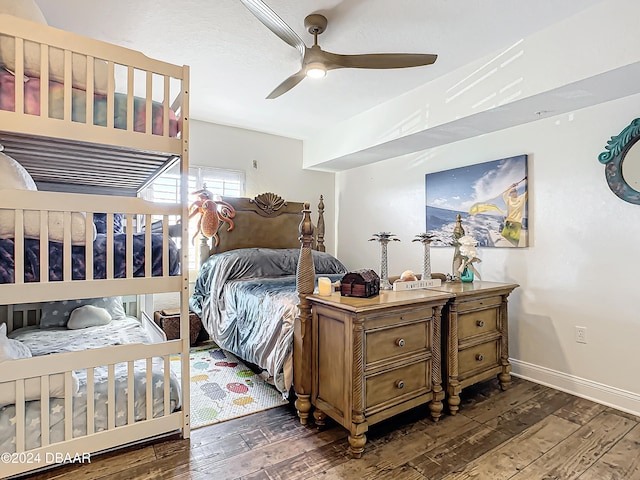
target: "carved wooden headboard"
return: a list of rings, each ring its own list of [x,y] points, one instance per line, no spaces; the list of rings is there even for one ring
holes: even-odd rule
[[[233,219],[234,227],[232,231],[227,231],[228,225],[223,223],[218,231],[219,243],[217,247],[212,246],[210,254],[218,253],[234,249],[258,247],[265,248],[300,248],[299,233],[299,226],[302,218],[303,202],[294,202],[286,201],[278,195],[273,193],[264,193],[252,198],[222,197],[223,201],[234,207],[236,213]],[[324,209],[323,197],[321,195],[318,207],[318,217],[315,232],[315,242],[314,249],[324,251],[325,226],[323,217]]]

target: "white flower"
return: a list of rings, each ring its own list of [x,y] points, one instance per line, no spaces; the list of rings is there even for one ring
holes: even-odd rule
[[[468,235],[464,235],[458,239],[458,241],[461,245],[472,246],[476,246],[477,242],[472,236]]]
[[[475,260],[479,261],[477,247],[477,242],[472,236],[468,235],[463,235],[458,241],[460,244],[459,250],[461,255],[464,257],[465,263],[470,263]]]
[[[473,259],[478,257],[478,254],[477,249],[475,246],[466,244],[462,244],[460,247],[460,253],[463,257],[467,257],[469,259]]]
[[[465,268],[469,268],[474,274],[480,278],[479,274],[472,264],[475,262],[481,262],[481,259],[478,257],[477,242],[471,235],[466,235],[458,239],[459,245],[459,251],[462,258],[462,262],[459,268],[459,272],[462,273]]]

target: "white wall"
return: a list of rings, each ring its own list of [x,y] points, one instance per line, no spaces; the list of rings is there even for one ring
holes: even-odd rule
[[[379,272],[379,245],[368,241],[370,234],[383,230],[397,234],[402,241],[389,244],[389,273],[397,274],[406,269],[421,270],[422,244],[410,242],[417,233],[425,231],[425,173],[527,153],[529,161],[529,197],[530,247],[523,249],[481,248],[479,269],[483,280],[520,283],[509,299],[510,352],[515,373],[640,415],[640,384],[637,372],[637,343],[640,338],[640,316],[636,302],[640,229],[640,206],[624,202],[610,191],[604,177],[604,166],[596,160],[611,136],[616,135],[640,114],[640,94],[608,103],[337,174],[339,257],[351,268],[373,268]],[[451,272],[452,247],[431,247],[433,271]],[[587,327],[587,344],[576,344],[574,336],[575,325]]]
[[[190,129],[190,166],[209,166],[246,171],[246,197],[252,197],[261,193],[270,192],[276,193],[286,200],[297,201],[310,201],[313,221],[317,221],[317,207],[320,195],[324,195],[325,213],[325,220],[327,228],[326,245],[328,252],[335,252],[335,231],[331,228],[335,223],[335,206],[333,202],[335,195],[335,173],[302,170],[302,141],[233,127],[191,120]],[[253,168],[253,160],[257,161],[257,169]]]
[[[551,110],[557,113],[598,103],[599,97],[618,98],[624,94],[611,89],[602,95],[596,92],[599,80],[586,86],[576,84],[566,91],[557,89],[633,65],[640,61],[637,37],[637,20],[640,15],[640,3],[635,0],[606,0],[498,51],[479,59],[391,100],[335,125],[319,131],[304,143],[304,166],[336,167],[343,165],[340,158],[364,150],[368,153],[359,160],[377,158],[394,146],[397,153],[402,146],[402,153],[415,152],[444,142],[449,138],[458,139],[496,130],[495,126],[507,121],[512,125],[535,120],[537,110]],[[550,91],[550,98],[536,100],[536,108],[518,107],[525,100],[538,96]],[[418,132],[425,132],[445,124],[453,124],[433,136],[409,137]],[[495,116],[471,118],[479,113],[492,110]],[[628,94],[640,92],[636,82],[628,87]],[[344,160],[351,168],[359,159]],[[506,121],[500,116],[503,112],[510,112]],[[461,125],[453,125],[461,119],[467,120]],[[392,143],[400,138],[407,141]],[[585,102],[577,107],[575,101]]]

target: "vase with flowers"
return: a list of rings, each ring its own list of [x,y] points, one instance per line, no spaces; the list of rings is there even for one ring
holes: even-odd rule
[[[477,242],[471,235],[464,235],[458,239],[459,247],[459,251],[461,259],[461,263],[458,268],[458,272],[460,276],[460,280],[463,282],[473,282],[475,275],[480,279],[480,274],[473,265],[473,263],[478,263],[482,260],[478,257]]]

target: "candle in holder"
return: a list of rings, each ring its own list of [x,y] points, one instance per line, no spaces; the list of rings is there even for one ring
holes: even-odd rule
[[[327,277],[319,277],[318,280],[318,294],[321,295],[326,296],[330,296],[332,293],[332,285],[331,280]]]

